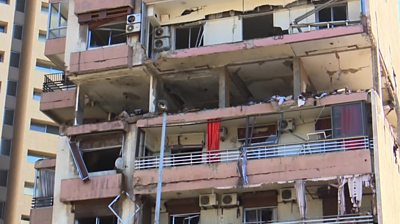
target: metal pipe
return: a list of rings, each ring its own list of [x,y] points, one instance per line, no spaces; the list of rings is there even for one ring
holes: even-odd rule
[[[155,213],[155,219],[154,223],[156,224],[160,224],[160,217],[161,199],[162,189],[163,169],[164,156],[165,146],[166,124],[167,124],[167,113],[168,112],[164,111],[163,114],[162,131],[160,148],[159,165],[159,170],[157,188],[156,202]]]

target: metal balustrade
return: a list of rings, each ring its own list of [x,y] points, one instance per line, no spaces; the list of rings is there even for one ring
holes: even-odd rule
[[[32,208],[36,208],[49,207],[53,206],[53,198],[52,196],[50,197],[36,197],[32,198]]]
[[[371,223],[371,224],[375,223],[374,221],[374,217],[371,215],[349,215],[345,216],[331,216],[323,217],[315,219],[309,219],[292,221],[274,222],[269,222],[267,223],[286,224],[304,224],[329,223],[335,224],[360,223]],[[252,224],[261,223],[261,222],[247,222],[244,224]]]
[[[342,20],[344,21],[336,21],[322,22],[308,23],[292,24],[290,25],[290,29],[291,35],[296,30],[304,28],[307,28],[306,32],[307,31],[309,31],[321,29],[328,29],[337,27],[342,26],[348,26],[356,24],[361,24],[361,22],[360,20],[352,21],[346,20]]]
[[[247,159],[249,160],[273,158],[279,157],[307,155],[343,151],[365,149],[372,149],[372,141],[367,137],[363,136],[361,137],[345,138],[324,140],[295,144],[267,145],[260,143],[253,144],[247,148]],[[216,163],[237,161],[240,155],[240,151],[236,149],[237,150],[223,150],[203,152],[183,153],[179,153],[167,155],[164,159],[164,167],[170,167]],[[136,159],[135,162],[135,169],[149,169],[158,168],[159,160],[159,156],[149,156]]]
[[[48,74],[44,76],[43,88],[43,92],[51,92],[65,90],[72,89],[76,87],[76,85],[67,78],[64,73],[58,73],[54,74]]]

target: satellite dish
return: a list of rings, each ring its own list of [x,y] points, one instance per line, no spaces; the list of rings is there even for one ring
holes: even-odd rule
[[[118,157],[115,162],[115,165],[116,169],[121,170],[125,169],[125,167],[124,162],[122,157]]]

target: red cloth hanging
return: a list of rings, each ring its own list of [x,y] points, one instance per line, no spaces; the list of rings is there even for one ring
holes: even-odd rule
[[[221,124],[220,120],[216,119],[218,120],[210,120],[208,121],[207,132],[207,149],[209,153],[209,161],[212,162],[218,162],[219,160],[219,153],[217,152],[212,152],[220,149],[220,132]]]

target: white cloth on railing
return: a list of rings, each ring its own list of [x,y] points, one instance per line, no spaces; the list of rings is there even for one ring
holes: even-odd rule
[[[303,180],[297,180],[295,181],[295,185],[297,200],[300,214],[302,219],[304,219],[306,218],[307,210],[307,204],[305,186],[305,181]]]
[[[353,208],[355,208],[357,210],[361,207],[363,190],[363,186],[369,187],[370,185],[370,181],[371,179],[369,175],[356,175],[352,177],[350,177],[348,178],[348,182],[349,192],[352,204],[353,204]]]
[[[339,177],[338,180],[338,215],[345,215],[346,211],[345,195],[344,191],[344,187],[347,182],[347,178],[343,177]]]

